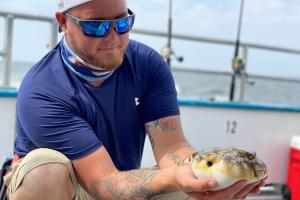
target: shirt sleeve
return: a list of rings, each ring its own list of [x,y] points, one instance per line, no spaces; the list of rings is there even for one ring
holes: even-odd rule
[[[144,123],[152,121],[165,117],[175,115],[180,115],[177,99],[177,93],[175,87],[175,83],[169,67],[160,55],[156,52],[152,51],[150,55],[148,70],[147,81],[147,91],[143,98]]]
[[[80,117],[72,107],[57,97],[52,96],[36,89],[30,89],[30,92],[24,91],[19,92],[17,103],[17,116],[21,126],[26,135],[37,148],[48,148],[56,150],[62,153],[72,160],[82,157],[98,149],[102,145],[101,141],[97,137],[87,121]]]

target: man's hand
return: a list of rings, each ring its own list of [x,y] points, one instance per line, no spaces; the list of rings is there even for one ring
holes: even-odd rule
[[[260,193],[260,187],[264,186],[265,184],[265,180],[266,182],[267,177],[262,180],[255,183],[258,183],[253,187],[252,188],[250,191],[251,192],[249,192],[244,195],[242,194],[238,195],[242,197],[242,199],[249,195],[256,195]]]
[[[195,176],[190,166],[186,165],[182,166],[178,166],[176,170],[175,171],[175,180],[177,184],[177,190],[182,191],[186,193],[190,193],[192,192],[196,193],[197,192],[201,192],[209,190],[214,188],[217,187],[218,184],[216,180],[212,178],[204,178],[200,179],[196,177]]]
[[[249,184],[247,184],[247,181],[243,180],[236,183],[229,187],[222,190],[217,191],[195,192],[188,193],[188,195],[198,200],[236,200],[245,199],[248,195],[252,195],[259,194],[260,190],[259,188],[263,186],[265,183],[265,179]]]

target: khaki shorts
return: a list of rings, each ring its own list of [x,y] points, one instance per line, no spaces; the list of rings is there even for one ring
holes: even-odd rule
[[[59,152],[49,149],[44,148],[40,148],[32,151],[23,158],[19,160],[12,165],[12,171],[5,175],[4,180],[5,184],[8,186],[7,193],[9,200],[21,184],[24,177],[28,172],[35,168],[44,164],[53,163],[57,163],[65,165],[69,171],[71,180],[73,184],[75,192],[76,192],[76,196],[75,200],[93,200],[93,198],[88,195],[78,183],[75,174],[70,160],[66,156]]]
[[[32,151],[23,158],[19,160],[12,165],[12,169],[4,178],[5,183],[8,187],[7,191],[7,195],[10,199],[15,192],[21,184],[24,177],[28,172],[35,168],[44,164],[53,163],[57,163],[65,165],[69,171],[71,180],[73,184],[76,195],[75,200],[94,200],[78,183],[70,160],[66,156],[59,152],[54,150],[44,148],[40,148]],[[152,198],[152,200],[192,200],[185,193],[181,192],[174,192],[162,195],[158,195]]]

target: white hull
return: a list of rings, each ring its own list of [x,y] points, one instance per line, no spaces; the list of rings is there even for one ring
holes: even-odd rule
[[[16,98],[0,98],[0,161],[2,166],[2,162],[5,158],[7,154],[8,155],[12,153],[14,140],[15,128],[15,115],[16,105],[15,107],[16,102]]]
[[[300,113],[294,112],[266,111],[239,109],[204,107],[180,106],[182,121],[185,135],[190,142],[195,148],[200,149],[215,147],[224,147],[229,146],[241,148],[250,151],[256,152],[257,156],[265,162],[268,168],[268,182],[279,183],[286,183],[290,138],[294,135],[300,134]],[[144,166],[153,166],[155,162],[149,141],[147,139],[145,146],[144,157],[142,164]]]
[[[241,148],[247,150],[256,152],[258,157],[262,159],[268,166],[269,182],[282,183],[286,181],[290,139],[294,135],[300,134],[300,112],[291,112],[263,110],[216,107],[196,106],[180,106],[181,116],[185,134],[189,141],[195,148],[200,149],[215,147],[220,147],[231,146]],[[6,155],[12,152],[15,127],[15,108],[16,98],[0,98],[0,118],[1,122],[0,131],[0,161],[3,161]],[[150,167],[155,165],[155,161],[152,152],[148,139],[146,141],[142,165],[144,167]]]

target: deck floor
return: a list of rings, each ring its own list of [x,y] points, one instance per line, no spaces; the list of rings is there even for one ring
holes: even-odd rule
[[[284,200],[284,198],[280,195],[260,195],[258,196],[254,196],[248,197],[245,199],[250,200]]]

